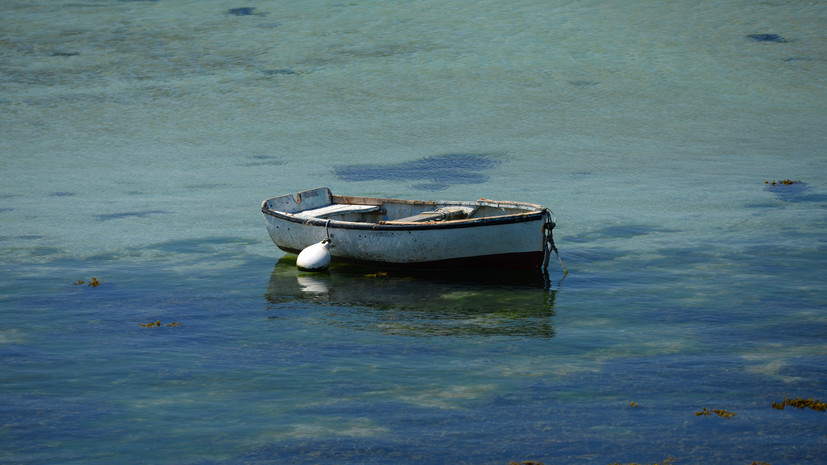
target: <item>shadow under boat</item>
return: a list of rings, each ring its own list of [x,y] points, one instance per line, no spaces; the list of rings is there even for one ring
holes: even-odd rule
[[[304,273],[296,270],[295,256],[286,255],[273,268],[265,297],[270,304],[268,311],[272,318],[280,318],[284,311],[305,303],[326,308],[340,308],[357,311],[362,320],[358,326],[386,333],[425,336],[454,335],[496,335],[542,337],[552,337],[554,333],[552,322],[554,302],[556,291],[549,289],[547,276],[537,271],[523,272],[461,269],[437,270],[382,269],[361,265],[334,263],[326,273]]]

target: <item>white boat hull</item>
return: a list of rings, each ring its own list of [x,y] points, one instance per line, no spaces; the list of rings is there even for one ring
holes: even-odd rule
[[[421,223],[385,221],[373,222],[345,221],[301,216],[302,211],[291,205],[283,207],[284,197],[265,200],[262,206],[268,232],[274,243],[281,249],[290,253],[298,253],[305,248],[329,237],[330,241],[329,251],[333,260],[413,267],[476,267],[522,269],[540,268],[543,264],[547,243],[546,229],[550,230],[554,223],[548,210],[543,207],[527,204],[508,203],[509,209],[518,204],[522,209],[513,214],[466,219],[458,221],[427,222]],[[481,200],[474,203],[485,206],[507,204]],[[391,199],[365,199],[377,203],[381,201],[396,202]],[[296,206],[303,200],[300,193]],[[318,205],[305,205],[306,209]],[[462,205],[472,204],[465,201]]]

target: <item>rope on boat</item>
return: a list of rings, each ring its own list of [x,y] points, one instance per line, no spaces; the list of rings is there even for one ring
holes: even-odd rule
[[[564,271],[564,277],[568,274],[568,270],[563,263],[553,239],[553,228],[555,227],[555,223],[552,219],[550,212],[546,209],[545,222],[543,226],[544,240],[544,253],[543,270],[547,270],[551,252],[553,251],[556,255]]]

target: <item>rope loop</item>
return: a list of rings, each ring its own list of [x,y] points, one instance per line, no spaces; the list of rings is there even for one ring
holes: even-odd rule
[[[544,245],[543,243],[544,253],[543,270],[547,269],[550,256],[550,252],[554,252],[558,259],[565,273],[564,276],[568,274],[568,270],[563,263],[553,239],[553,229],[556,225],[552,218],[551,214],[547,208],[544,215],[545,221],[543,225]]]

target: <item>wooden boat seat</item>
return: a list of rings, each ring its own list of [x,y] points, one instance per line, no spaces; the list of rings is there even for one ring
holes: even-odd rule
[[[448,207],[442,208],[432,211],[427,211],[411,216],[390,221],[386,221],[386,223],[422,222],[445,221],[463,219],[467,218],[473,214],[477,209],[473,207],[460,207]]]
[[[342,215],[350,213],[365,213],[378,211],[381,207],[378,205],[367,205],[345,204],[332,204],[324,207],[302,211],[295,213],[295,216],[314,218],[324,218],[335,215]]]

